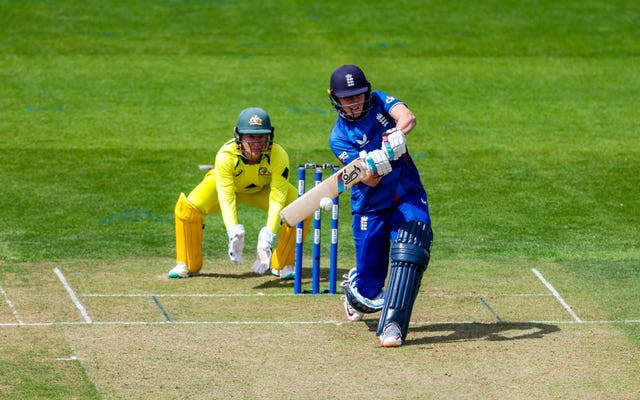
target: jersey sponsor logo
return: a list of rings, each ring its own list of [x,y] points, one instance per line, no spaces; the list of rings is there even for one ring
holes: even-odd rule
[[[388,120],[383,114],[379,113],[376,116],[376,118],[380,123],[383,127],[387,127],[389,125],[389,121]]]
[[[387,96],[385,100],[386,103],[388,104],[396,100],[395,97],[391,96]]]
[[[357,139],[355,139],[355,142],[361,147],[365,146],[369,141],[368,136],[367,138],[366,132],[363,136],[363,137],[361,140]]]

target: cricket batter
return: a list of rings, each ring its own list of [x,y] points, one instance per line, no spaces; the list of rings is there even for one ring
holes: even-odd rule
[[[383,91],[373,91],[363,71],[355,65],[342,65],[333,72],[330,82],[329,99],[339,114],[328,141],[333,152],[344,165],[359,157],[365,160],[371,174],[353,187],[351,192],[352,226],[357,265],[346,276],[342,284],[345,294],[344,307],[348,320],[355,321],[362,319],[364,313],[381,312],[376,334],[384,347],[400,347],[407,336],[410,317],[423,275],[429,262],[432,242],[432,229],[426,194],[417,169],[407,150],[405,138],[416,126],[416,117],[403,102]],[[390,260],[391,264],[388,282],[384,291]]]
[[[225,143],[216,154],[214,166],[187,197],[181,192],[175,208],[176,246],[176,266],[168,272],[168,278],[185,278],[199,273],[203,265],[202,246],[204,220],[208,214],[220,212],[228,235],[228,252],[230,260],[237,264],[243,264],[245,229],[238,219],[237,204],[249,204],[267,212],[266,224],[259,232],[257,246],[257,257],[251,268],[256,274],[263,274],[271,269],[272,273],[282,279],[293,279],[295,271],[293,266],[295,259],[295,229],[283,226],[277,248],[272,254],[273,243],[280,228],[280,212],[283,207],[297,198],[297,189],[288,182],[289,170],[289,159],[285,150],[274,142],[274,130],[267,112],[260,108],[252,107],[243,110],[238,117],[233,139]]]

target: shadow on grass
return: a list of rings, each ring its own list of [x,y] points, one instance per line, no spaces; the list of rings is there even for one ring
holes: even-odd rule
[[[471,323],[439,323],[410,327],[408,336],[404,344],[409,345],[431,344],[451,342],[483,340],[492,341],[501,341],[531,339],[539,339],[546,335],[560,331],[558,326],[550,324],[530,322],[514,322],[480,323],[473,322]],[[377,325],[377,320],[367,320],[366,322],[370,331],[376,331]],[[425,333],[429,335],[421,335]]]
[[[273,280],[267,281],[253,287],[253,289],[261,289],[280,288],[290,286],[293,292],[294,281],[293,279],[289,280],[281,280],[268,272],[265,274],[273,278]],[[310,268],[303,268],[302,279],[303,294],[311,294],[311,290],[312,272]],[[328,285],[329,287],[328,276],[329,272],[324,267],[321,271],[320,285],[321,289],[321,294],[328,294]],[[340,287],[342,276],[349,271],[345,269],[338,268],[336,274],[336,284],[337,294],[341,294],[342,290]],[[253,277],[258,276],[253,273]]]
[[[214,273],[216,272],[208,273],[200,273],[191,277],[192,278],[215,278],[238,279],[242,279],[255,278],[257,275],[251,271],[240,274],[234,273]]]

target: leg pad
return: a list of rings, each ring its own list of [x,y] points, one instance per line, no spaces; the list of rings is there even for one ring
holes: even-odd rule
[[[396,241],[392,244],[391,253],[391,271],[385,294],[384,304],[377,330],[377,335],[381,334],[385,326],[391,322],[395,322],[400,326],[403,340],[406,338],[411,314],[420,286],[423,274],[427,267],[429,260],[433,236],[431,226],[421,221],[410,221],[399,229]]]
[[[176,205],[175,210],[176,244],[176,262],[186,264],[188,270],[193,273],[199,272],[203,264],[202,247],[203,231],[204,227],[203,222],[203,217],[200,211],[191,204],[183,193],[181,193]]]
[[[280,238],[278,239],[278,243],[272,255],[272,268],[276,270],[280,270],[286,266],[294,265],[296,256],[295,252],[296,244],[296,227],[290,227],[284,224],[280,228]],[[309,227],[310,218],[305,220],[303,232],[303,242]]]

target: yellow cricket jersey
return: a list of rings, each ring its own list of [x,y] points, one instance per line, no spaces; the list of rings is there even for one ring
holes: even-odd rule
[[[238,224],[237,209],[237,204],[239,200],[267,210],[267,221],[266,226],[274,233],[278,232],[280,221],[280,211],[284,207],[291,185],[288,181],[289,169],[289,160],[288,155],[282,146],[274,143],[268,156],[264,156],[259,164],[246,164],[234,140],[230,140],[222,146],[216,155],[214,168],[211,172],[215,177],[215,187],[221,212],[225,226],[229,227]]]

